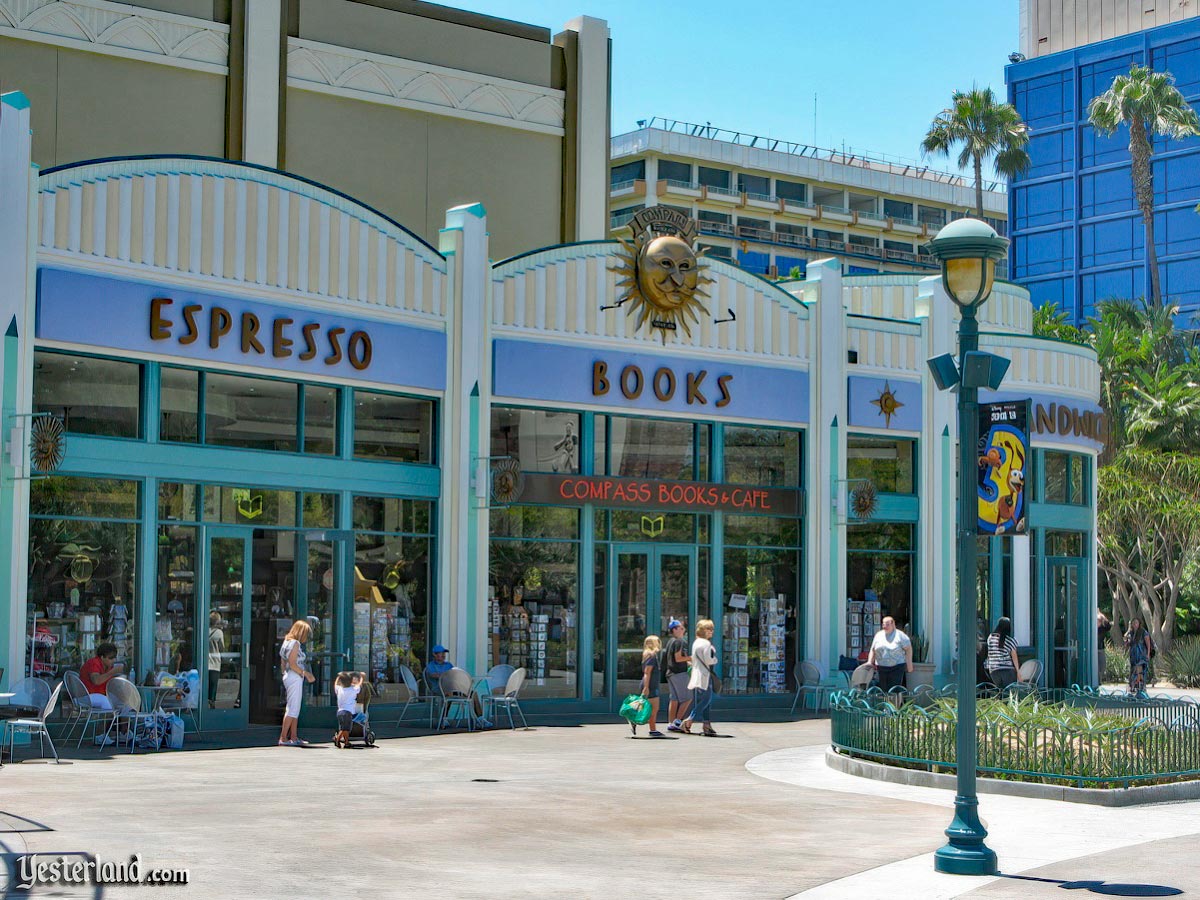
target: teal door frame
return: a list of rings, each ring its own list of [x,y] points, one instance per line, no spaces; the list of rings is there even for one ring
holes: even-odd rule
[[[1094,626],[1087,618],[1089,589],[1087,581],[1087,560],[1082,557],[1051,557],[1045,559],[1045,597],[1047,652],[1045,684],[1053,687],[1068,688],[1073,684],[1085,685],[1090,683],[1091,660],[1094,653]],[[1058,578],[1070,571],[1074,571],[1075,595],[1069,611],[1074,619],[1064,622],[1063,643],[1058,640],[1059,631],[1056,623]],[[1060,652],[1066,653],[1065,665],[1066,675],[1064,683],[1058,684],[1057,660]]]
[[[693,544],[657,544],[650,542],[622,542],[611,544],[608,556],[608,590],[606,600],[608,610],[606,634],[607,658],[605,677],[606,692],[611,710],[617,710],[624,698],[617,695],[618,641],[618,561],[621,554],[637,554],[646,556],[648,578],[646,611],[647,635],[653,633],[664,638],[661,627],[652,632],[648,629],[656,622],[661,623],[662,558],[672,556],[685,557],[688,561],[688,579],[687,624],[690,632],[696,621],[698,594],[698,547]]]
[[[205,662],[201,672],[202,683],[201,720],[204,728],[222,730],[243,729],[248,727],[250,658],[249,649],[251,625],[251,591],[253,540],[253,529],[241,526],[205,526],[203,530],[203,540],[197,549],[198,561],[198,609],[201,627],[195,632],[203,638],[196,642],[197,660],[202,654]],[[240,644],[236,649],[240,662],[239,694],[237,706],[232,709],[209,708],[207,697],[216,695],[209,693],[208,680],[210,676],[207,664],[212,591],[212,544],[214,540],[240,540],[242,544],[242,592]],[[227,643],[225,652],[232,651]]]

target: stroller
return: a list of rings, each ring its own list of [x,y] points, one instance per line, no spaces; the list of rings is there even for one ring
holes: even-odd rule
[[[369,707],[373,693],[371,683],[364,681],[360,688],[356,710],[349,733],[349,739],[343,747],[348,749],[352,742],[357,739],[362,740],[364,746],[369,747],[374,746],[376,738],[375,732],[370,728]],[[334,736],[335,746],[339,732],[335,729]]]

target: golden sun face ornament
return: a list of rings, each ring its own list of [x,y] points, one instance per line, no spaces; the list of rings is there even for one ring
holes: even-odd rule
[[[891,418],[896,414],[900,408],[906,405],[898,400],[889,382],[885,381],[885,386],[877,399],[869,401],[872,405],[876,405],[879,410],[879,414],[885,418],[885,427],[890,427]]]
[[[709,314],[703,302],[708,296],[703,287],[715,281],[702,272],[698,257],[693,248],[696,232],[696,223],[680,213],[661,207],[650,207],[638,213],[629,224],[633,231],[633,240],[620,239],[622,250],[615,270],[618,276],[617,287],[622,294],[615,307],[626,306],[626,316],[636,316],[636,329],[647,324],[660,332],[664,345],[668,334],[681,330],[691,337],[691,323],[700,324],[699,313]]]

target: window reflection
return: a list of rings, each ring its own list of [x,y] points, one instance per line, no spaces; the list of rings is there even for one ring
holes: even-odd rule
[[[298,385],[291,382],[214,373],[205,373],[205,435],[207,444],[255,449],[296,451],[298,428]]]
[[[61,417],[68,432],[103,436],[137,438],[139,433],[141,380],[141,366],[134,363],[38,350],[34,353],[33,408],[34,413],[50,413]]]
[[[887,493],[910,494],[915,492],[914,467],[915,441],[900,439],[886,439],[851,436],[847,442],[848,477],[853,480],[870,480],[879,492]]]
[[[361,458],[382,459],[414,463],[433,463],[433,403],[429,400],[356,390],[354,394],[354,455]]]
[[[515,459],[522,471],[560,473],[574,473],[579,471],[580,447],[580,416],[574,413],[504,407],[493,407],[491,423],[491,455]]]

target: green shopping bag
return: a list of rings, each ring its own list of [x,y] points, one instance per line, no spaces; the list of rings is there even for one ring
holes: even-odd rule
[[[649,699],[640,695],[631,694],[626,697],[620,709],[620,715],[632,724],[639,725],[645,724],[649,719],[651,711],[651,705]]]

